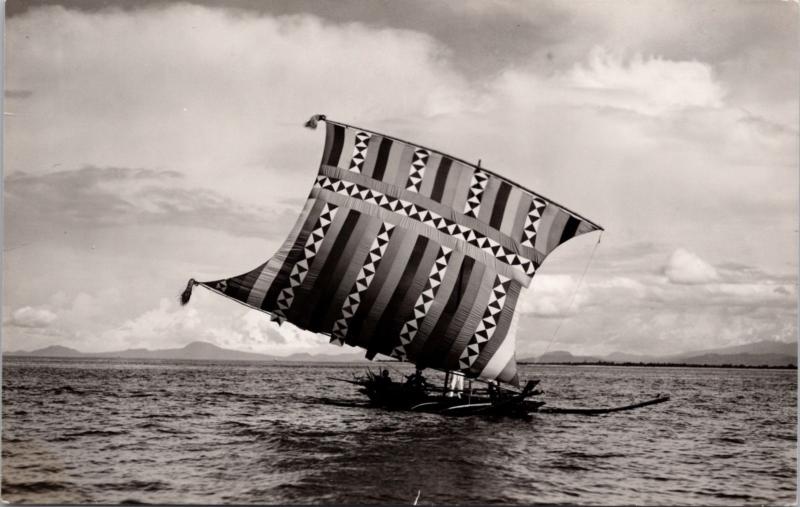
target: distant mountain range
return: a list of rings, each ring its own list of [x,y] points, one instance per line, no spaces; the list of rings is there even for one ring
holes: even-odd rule
[[[566,351],[555,351],[546,353],[541,356],[522,359],[518,362],[539,363],[595,363],[602,362],[625,363],[665,363],[695,365],[733,365],[756,366],[776,366],[797,365],[797,342],[792,343],[772,341],[760,341],[743,345],[693,351],[664,356],[641,355],[616,352],[603,356],[590,356],[574,355]]]
[[[539,357],[530,357],[518,360],[522,363],[595,363],[602,362],[625,363],[665,363],[695,365],[735,365],[758,366],[781,366],[797,364],[797,343],[792,343],[769,341],[762,341],[744,345],[712,349],[707,349],[666,356],[640,355],[617,352],[603,356],[592,356],[574,355],[566,351],[557,351],[549,352]],[[151,359],[174,360],[281,361],[310,362],[367,362],[363,352],[339,354],[318,354],[298,353],[287,356],[277,356],[226,349],[207,342],[195,341],[181,348],[152,350],[139,348],[113,352],[97,353],[85,353],[72,348],[61,346],[52,346],[30,351],[19,351],[3,353],[7,356],[98,358]]]
[[[51,346],[30,351],[19,351],[3,353],[10,356],[57,357],[98,358],[151,359],[176,360],[269,361],[328,362],[358,362],[367,361],[362,353],[328,354],[316,354],[298,353],[287,356],[277,356],[226,349],[207,342],[195,341],[181,348],[151,350],[142,348],[128,349],[121,351],[98,353],[85,353],[72,348],[61,346]]]

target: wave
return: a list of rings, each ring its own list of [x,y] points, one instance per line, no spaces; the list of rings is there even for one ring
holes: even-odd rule
[[[131,481],[116,482],[98,483],[93,485],[94,487],[102,490],[115,491],[122,491],[129,490],[153,492],[169,489],[171,485],[163,481],[155,481],[129,480]]]
[[[8,495],[27,493],[43,493],[57,491],[61,491],[75,488],[77,485],[71,482],[55,481],[46,481],[12,482],[5,480],[2,483],[3,492]]]
[[[734,444],[741,445],[746,444],[746,442],[743,438],[729,437],[720,437],[715,440],[720,443]]]
[[[56,387],[46,391],[47,392],[53,394],[59,395],[66,394],[84,394],[84,392],[76,389],[69,385],[62,385],[64,386]]]
[[[127,434],[123,431],[105,430],[85,430],[83,431],[73,432],[64,434],[63,437],[68,437],[70,438],[86,436],[117,436]]]

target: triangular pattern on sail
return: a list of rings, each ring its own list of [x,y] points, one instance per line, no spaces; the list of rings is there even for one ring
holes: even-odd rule
[[[513,337],[507,336],[517,299],[550,251],[574,236],[599,229],[596,225],[551,201],[489,171],[437,151],[384,135],[327,120],[327,136],[319,172],[297,224],[276,254],[263,265],[240,276],[202,284],[271,315],[274,321],[288,321],[300,328],[329,335],[333,344],[345,343],[367,349],[370,358],[379,353],[414,362],[417,366],[462,371],[468,376],[517,384]]]
[[[483,317],[465,349],[463,350],[459,360],[459,365],[462,370],[469,370],[479,356],[483,346],[487,342],[492,338],[497,328],[498,319],[504,308],[508,286],[511,280],[499,274],[494,281],[489,301],[486,307]]]
[[[389,223],[383,223],[379,232],[372,244],[366,262],[361,269],[341,311],[341,317],[334,324],[331,334],[331,343],[342,345],[347,334],[349,322],[359,307],[363,295],[368,289],[374,278],[376,270],[384,254],[391,237],[392,232],[395,226]]]
[[[425,287],[418,297],[413,309],[413,316],[403,326],[400,332],[398,344],[392,352],[391,356],[401,360],[406,360],[407,357],[406,346],[412,342],[423,320],[427,315],[434,300],[446,272],[450,256],[452,249],[442,246],[430,271]]]

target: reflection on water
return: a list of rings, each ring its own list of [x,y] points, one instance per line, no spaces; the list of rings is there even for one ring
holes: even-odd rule
[[[3,373],[3,499],[16,503],[76,502],[229,503],[411,503],[420,491],[419,504],[464,503],[694,504],[705,505],[794,503],[796,466],[796,371],[768,370],[523,366],[523,377],[541,378],[546,401],[552,406],[601,406],[627,404],[660,393],[671,393],[671,402],[639,410],[595,417],[538,414],[531,422],[446,417],[368,409],[353,385],[328,381],[328,377],[348,378],[364,365],[329,365],[6,358]]]

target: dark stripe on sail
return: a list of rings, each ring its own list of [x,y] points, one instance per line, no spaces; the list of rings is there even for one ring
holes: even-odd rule
[[[374,331],[372,340],[369,345],[367,357],[371,359],[378,352],[388,354],[396,344],[398,329],[393,333],[388,332],[392,325],[398,321],[397,311],[400,307],[407,293],[413,282],[429,241],[427,237],[419,235],[413,249],[400,280],[384,310]]]
[[[489,224],[494,229],[500,229],[506,209],[506,204],[512,187],[506,182],[502,181],[498,189],[495,199]]]
[[[345,134],[345,131],[343,127],[335,126],[334,129],[334,137],[333,142],[329,156],[327,161],[327,165],[334,166],[338,166],[339,160],[341,156]]]
[[[266,263],[265,263],[252,271],[243,275],[227,280],[227,289],[225,290],[225,294],[240,301],[247,302],[252,288],[258,279]]]
[[[426,344],[426,358],[439,366],[450,364],[449,357],[453,355],[453,350],[460,335],[465,332],[465,327],[475,327],[470,323],[478,317],[473,314],[483,281],[485,273],[488,268],[482,263],[476,260],[472,267],[469,278],[461,280],[463,292],[458,306],[448,325],[441,335],[437,335],[436,342],[430,345]],[[457,362],[455,368],[449,369],[457,369]]]
[[[352,345],[364,346],[368,345],[369,341],[368,337],[361,336],[361,330],[374,304],[393,267],[398,252],[411,233],[397,226],[392,235],[391,240],[375,273],[373,281],[361,299],[361,303],[354,316],[350,319],[347,339],[345,340],[347,344]]]
[[[283,289],[289,286],[289,278],[291,271],[295,264],[305,257],[304,250],[304,246],[318,219],[325,202],[321,200],[317,200],[314,204],[293,244],[289,250],[283,263],[266,293],[261,305],[261,310],[272,311],[277,307],[276,301],[278,296]]]
[[[372,173],[372,178],[378,180],[382,180],[386,170],[387,163],[392,145],[392,141],[386,138],[382,138],[379,148],[377,158]]]
[[[340,259],[333,274],[330,298],[322,299],[319,304],[327,306],[327,310],[324,317],[314,329],[320,332],[331,331],[331,338],[333,335],[334,322],[340,318],[346,305],[350,306],[351,302],[348,297],[356,286],[356,282],[359,278],[362,267],[370,257],[371,246],[376,238],[380,221],[374,217],[367,214],[362,214],[357,223],[344,250],[336,253]],[[356,297],[359,301],[364,294]],[[361,278],[362,282],[366,283],[366,278]],[[379,265],[382,256],[378,256]]]
[[[575,235],[580,224],[580,220],[576,218],[571,215],[570,214],[565,225],[560,239],[559,244],[563,243],[571,238]]]
[[[443,364],[443,359],[446,355],[447,349],[444,340],[446,332],[453,321],[462,299],[463,298],[475,264],[475,260],[469,256],[464,256],[458,275],[447,302],[434,328],[427,338],[422,351],[417,358],[418,365],[420,362],[438,365]]]
[[[362,213],[355,210],[350,210],[333,244],[331,252],[321,270],[320,275],[310,293],[317,296],[316,301],[304,308],[311,310],[311,314],[307,321],[307,329],[317,331],[324,318],[330,302],[334,298],[338,285],[334,279],[337,264],[343,262],[347,264],[351,261],[338,254],[345,248]]]
[[[441,203],[447,180],[453,160],[447,157],[443,157],[437,170],[433,188],[431,195],[431,199]]]

